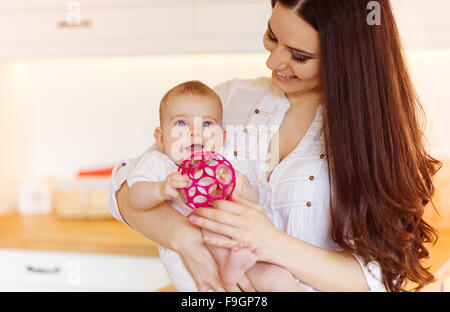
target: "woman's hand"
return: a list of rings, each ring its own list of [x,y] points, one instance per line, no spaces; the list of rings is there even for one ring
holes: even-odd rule
[[[218,247],[225,248],[233,248],[237,243],[242,241],[251,243],[254,248],[262,247],[262,252],[259,260],[270,262],[272,254],[276,253],[276,246],[278,237],[282,234],[273,224],[258,204],[248,201],[237,195],[233,195],[232,201],[220,200],[213,203],[213,208],[199,208],[188,218],[192,223],[196,225],[216,233],[228,236],[232,239],[222,239],[224,238],[204,236],[205,243]]]

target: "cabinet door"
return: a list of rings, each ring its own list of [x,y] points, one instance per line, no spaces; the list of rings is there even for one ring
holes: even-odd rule
[[[212,52],[251,52],[264,51],[262,39],[271,11],[270,1],[266,0],[80,0],[76,1],[38,0],[20,0],[13,2],[0,2],[0,57],[117,55],[205,53]]]
[[[167,42],[173,43],[179,40],[185,40],[191,36],[192,22],[192,9],[190,1],[98,1],[60,1],[58,5],[53,2],[33,1],[31,3],[14,6],[0,5],[0,57],[45,56],[111,55],[132,54],[159,53],[165,51]],[[74,6],[67,7],[66,3],[78,3]]]
[[[194,11],[194,33],[198,42],[205,47],[204,50],[235,52],[255,52],[264,51],[262,41],[272,10],[269,0],[230,0],[226,1],[216,0],[196,0]]]

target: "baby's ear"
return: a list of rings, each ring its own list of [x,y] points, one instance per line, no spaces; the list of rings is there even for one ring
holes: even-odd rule
[[[163,136],[163,132],[161,127],[157,127],[154,132],[154,137],[156,146],[160,151],[164,151]]]

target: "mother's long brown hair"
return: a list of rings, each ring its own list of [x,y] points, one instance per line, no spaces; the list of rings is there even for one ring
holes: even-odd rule
[[[389,291],[403,291],[407,280],[417,283],[417,291],[435,278],[421,263],[421,259],[428,257],[428,251],[424,244],[437,240],[437,232],[422,219],[425,206],[429,203],[434,192],[432,177],[442,164],[429,155],[424,146],[423,124],[425,120],[422,107],[411,82],[389,0],[380,0],[381,25],[369,25],[366,18],[370,12],[367,7],[369,0],[272,0],[272,7],[278,2],[285,7],[293,9],[319,32],[322,58],[322,85],[325,111],[324,127],[329,169],[333,191],[331,210],[332,223],[331,234],[335,242],[345,250],[359,255],[367,262],[375,260],[381,265],[384,284]]]

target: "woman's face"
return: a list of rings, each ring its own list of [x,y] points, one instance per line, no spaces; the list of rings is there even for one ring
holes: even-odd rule
[[[309,24],[304,20],[298,16],[295,10],[288,9],[277,2],[268,23],[268,28],[264,37],[264,47],[271,52],[266,64],[272,71],[272,78],[275,84],[286,94],[293,94],[319,91],[321,86],[320,67],[320,44],[319,33]]]

